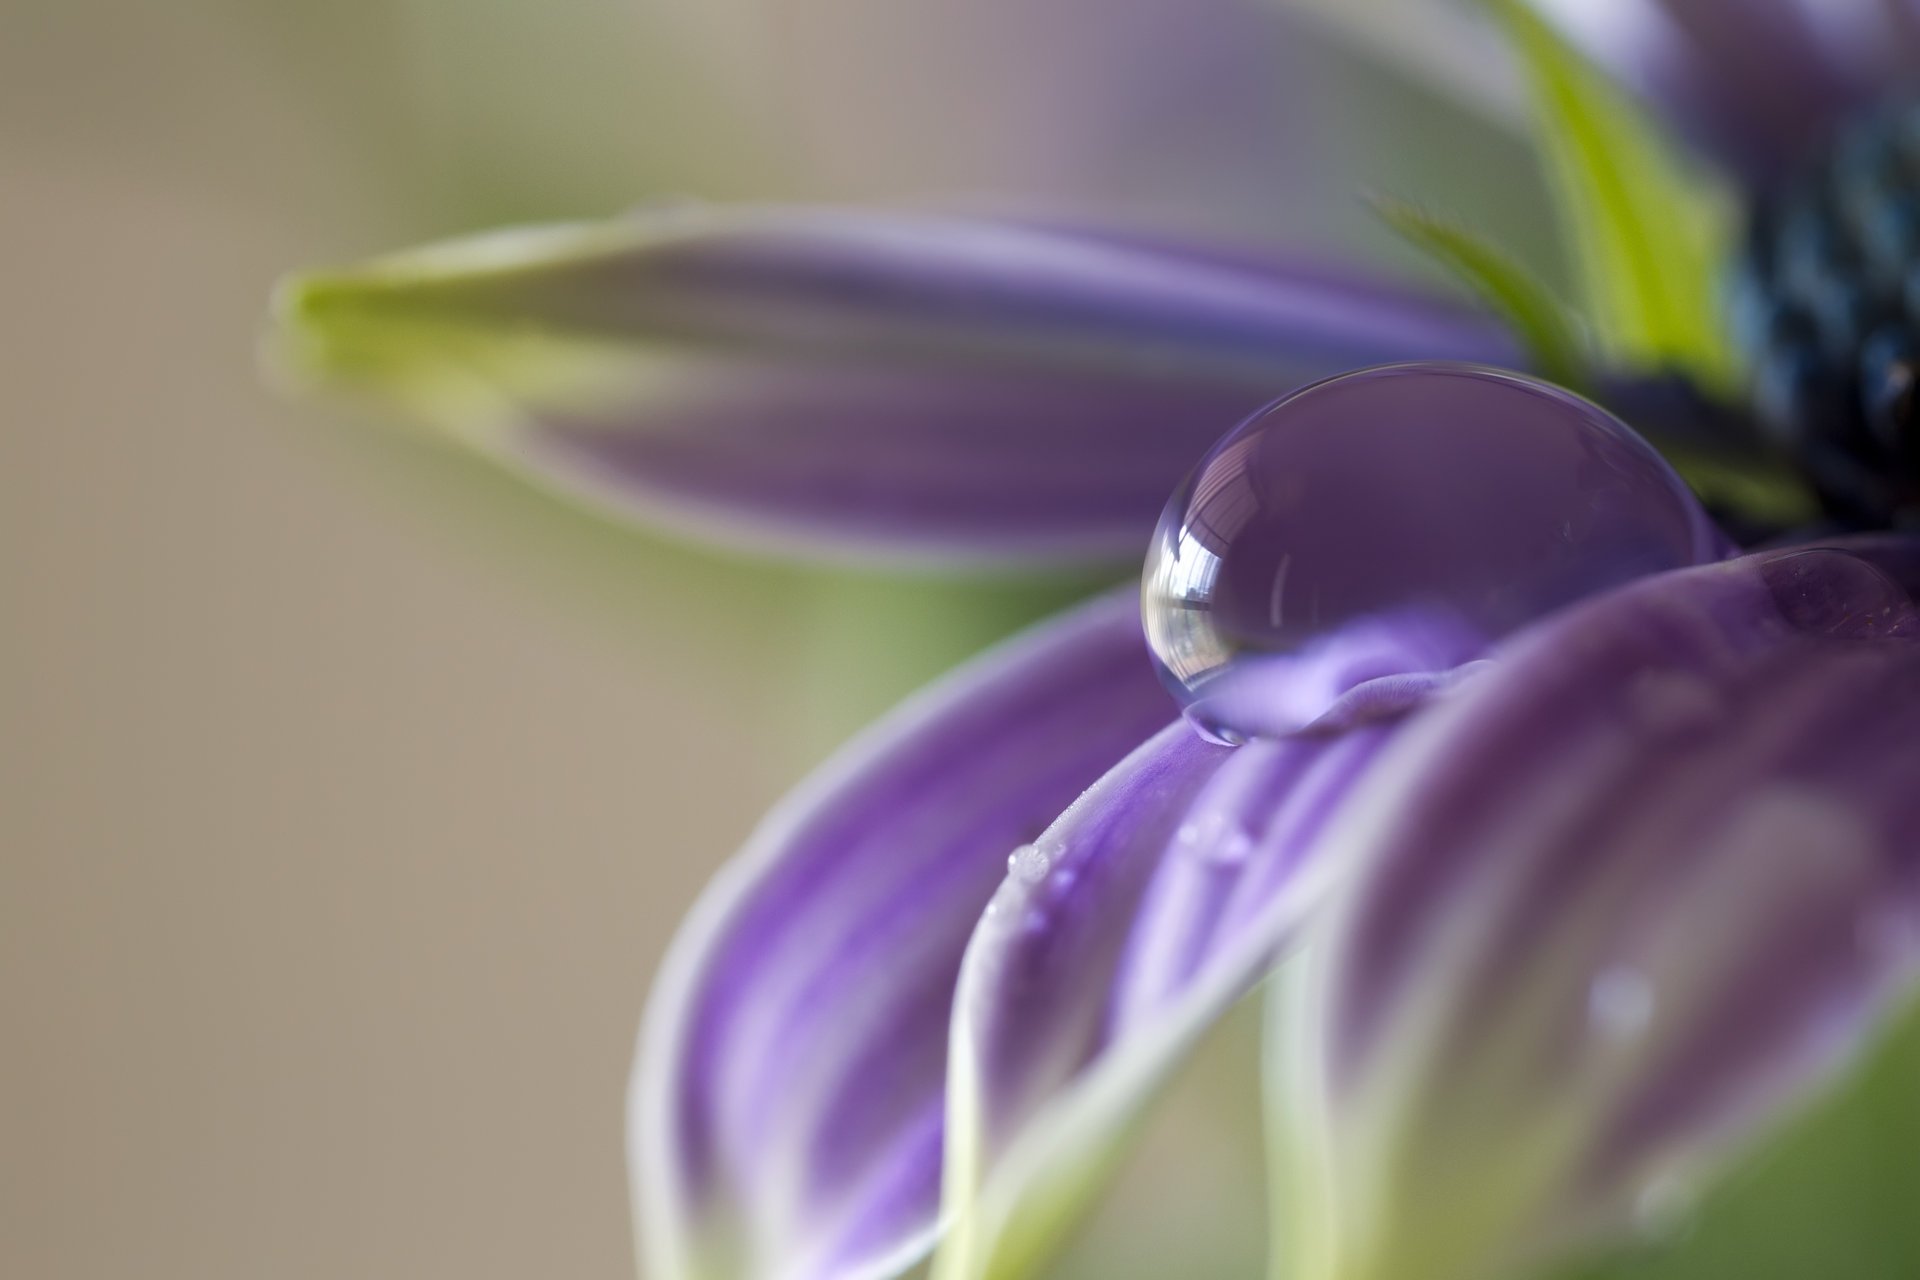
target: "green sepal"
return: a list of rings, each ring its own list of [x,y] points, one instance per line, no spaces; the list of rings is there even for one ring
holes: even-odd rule
[[[1403,200],[1378,198],[1372,202],[1375,212],[1391,229],[1454,276],[1507,324],[1532,359],[1536,372],[1551,381],[1585,393],[1594,385],[1586,342],[1567,309],[1539,278],[1494,243],[1453,221]]]
[[[1530,84],[1541,153],[1582,287],[1584,307],[1605,356],[1619,367],[1639,371],[1683,371],[1704,387],[1723,392],[1735,384],[1739,367],[1719,312],[1719,275],[1737,226],[1735,204],[1726,188],[1683,163],[1645,113],[1521,0],[1484,0],[1506,33]]]

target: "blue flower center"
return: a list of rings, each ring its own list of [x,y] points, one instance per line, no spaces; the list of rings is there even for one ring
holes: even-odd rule
[[[1850,526],[1876,529],[1920,520],[1920,104],[1909,103],[1875,112],[1845,128],[1828,153],[1790,183],[1754,202],[1732,290],[1734,334],[1753,361],[1755,414],[1805,470],[1834,520]]]

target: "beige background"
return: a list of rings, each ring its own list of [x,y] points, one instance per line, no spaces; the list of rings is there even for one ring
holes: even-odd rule
[[[632,1033],[657,954],[695,889],[781,787],[874,708],[1006,622],[933,591],[746,566],[599,527],[474,468],[319,409],[288,409],[258,387],[251,352],[275,274],[499,218],[618,208],[659,143],[603,123],[645,112],[664,75],[612,74],[653,56],[621,5],[46,5],[7,10],[0,74],[0,1026],[0,1275],[13,1278],[623,1277],[631,1274],[620,1112]],[[523,75],[519,114],[501,82]]]

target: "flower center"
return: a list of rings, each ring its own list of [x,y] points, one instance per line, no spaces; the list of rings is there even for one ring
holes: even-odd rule
[[[1846,127],[1826,156],[1780,190],[1754,202],[1732,292],[1735,337],[1752,359],[1754,408],[1777,442],[1802,464],[1834,518],[1848,525],[1873,528],[1912,523],[1920,514],[1920,104],[1874,112]]]

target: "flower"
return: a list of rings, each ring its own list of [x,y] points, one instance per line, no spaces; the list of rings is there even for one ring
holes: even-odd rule
[[[1653,578],[1557,615],[1502,656],[1500,670],[1406,721],[1333,735],[1215,748],[1176,721],[1142,662],[1133,599],[1103,599],[979,660],[877,726],[779,809],[713,889],[676,947],[652,1009],[633,1095],[633,1150],[655,1276],[892,1275],[932,1243],[941,1176],[949,1202],[944,1275],[1020,1275],[1047,1255],[1141,1105],[1198,1035],[1294,945],[1271,1015],[1278,1110],[1276,1238],[1289,1277],[1479,1276],[1583,1243],[1690,1188],[1840,1068],[1920,977],[1920,852],[1912,838],[1913,715],[1920,691],[1913,543],[1891,539],[1841,550],[1779,552]]]
[[[1023,1275],[1044,1264],[1099,1185],[1141,1108],[1211,1024],[1255,988],[1268,1003],[1276,1272],[1300,1280],[1470,1280],[1536,1271],[1668,1219],[1851,1067],[1920,990],[1920,845],[1910,782],[1920,764],[1920,543],[1888,534],[1766,551],[1652,575],[1556,610],[1496,646],[1492,668],[1428,689],[1409,712],[1223,748],[1177,721],[1144,659],[1133,593],[1098,600],[985,657],[897,712],[782,805],[703,899],[668,961],[643,1034],[630,1134],[648,1267],[659,1280],[818,1280],[899,1275],[930,1255],[942,1280]],[[1496,2],[1534,80],[1576,241],[1594,347],[1543,286],[1491,245],[1424,213],[1389,206],[1386,217],[1462,276],[1508,322],[1361,276],[1068,224],[797,209],[675,209],[460,242],[293,284],[283,293],[284,348],[301,369],[373,392],[571,495],[766,547],[1012,565],[1137,551],[1167,493],[1225,427],[1307,378],[1408,358],[1531,364],[1583,384],[1677,370],[1714,395],[1739,379],[1710,278],[1730,235],[1726,187],[1698,181],[1530,10]],[[1639,3],[1593,10],[1542,3],[1623,77],[1668,106],[1747,183],[1762,184],[1886,81],[1894,7],[1855,4],[1819,25],[1802,4]],[[1696,414],[1637,416],[1723,505],[1759,516],[1805,504],[1804,487]]]

